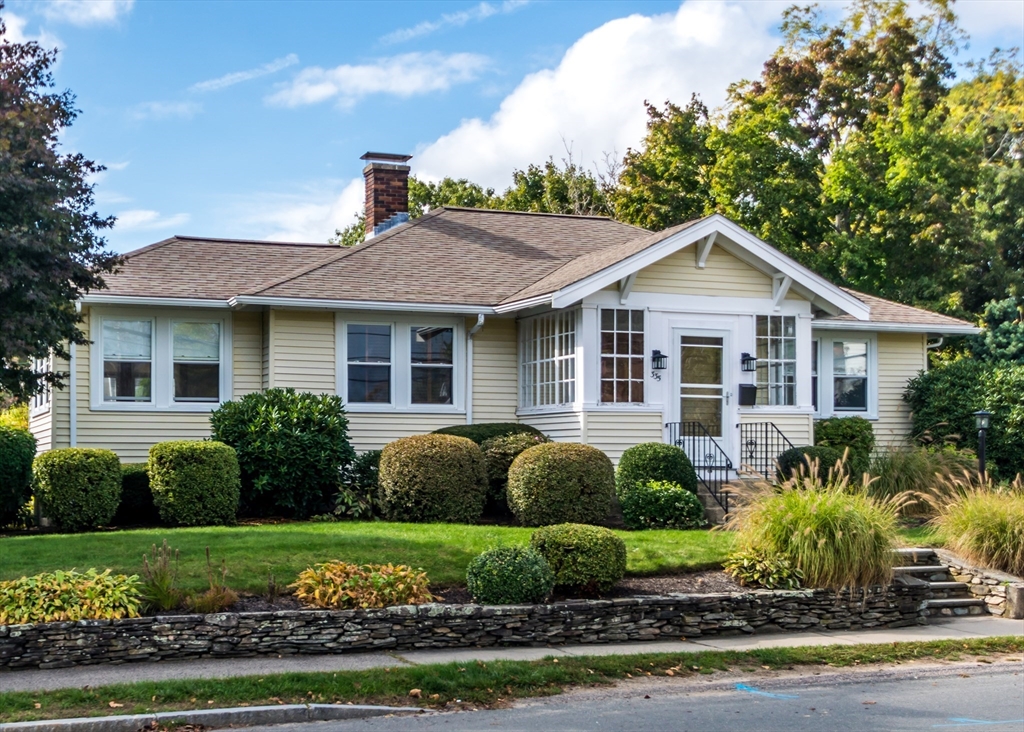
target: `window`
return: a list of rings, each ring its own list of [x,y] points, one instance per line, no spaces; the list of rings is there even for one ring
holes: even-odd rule
[[[50,408],[51,398],[51,386],[44,382],[41,386],[40,390],[30,398],[30,414],[44,413]],[[33,364],[33,371],[37,374],[41,375],[50,372],[53,364],[52,357],[48,357],[44,359],[34,359]]]
[[[600,400],[604,403],[644,403],[644,368],[645,360],[644,337],[644,310],[602,309],[600,322],[601,364]]]
[[[153,320],[124,320],[104,319],[102,325],[103,387],[103,402],[151,402]]]
[[[836,340],[832,342],[833,384],[833,406],[835,411],[868,411],[868,345],[867,341],[845,340]]]
[[[388,404],[392,402],[391,387],[391,325],[368,325],[348,324],[347,329],[347,401],[351,403],[377,403]]]
[[[220,402],[220,373],[221,327],[219,323],[207,322],[174,322],[172,326],[172,352],[174,392],[173,397],[175,402]]]
[[[550,313],[520,323],[521,393],[521,406],[525,408],[570,404],[575,401],[576,335],[576,311]]]
[[[454,344],[453,329],[449,327],[412,327],[410,331],[411,381],[411,404],[449,405],[453,403],[453,348]]]
[[[796,318],[792,316],[770,316],[758,315],[756,321],[757,383],[758,387],[757,400],[758,405],[781,406],[792,406],[796,404]]]

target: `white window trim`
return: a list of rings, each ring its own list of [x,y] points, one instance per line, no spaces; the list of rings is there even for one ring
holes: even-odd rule
[[[763,337],[757,335],[757,319],[761,317],[769,317],[769,334],[771,327],[770,322],[772,317],[784,318],[789,317],[794,319],[794,339],[795,357],[791,359],[763,359],[757,358],[757,364],[764,362],[769,365],[768,377],[769,381],[764,386],[770,396],[771,382],[770,365],[773,361],[777,363],[793,362],[795,371],[794,394],[794,404],[756,404],[746,410],[751,408],[764,411],[788,412],[801,410],[799,393],[800,367],[800,317],[794,314],[774,313],[757,313],[754,317],[754,349],[752,354],[757,357],[758,340]],[[753,384],[757,386],[760,392],[761,384],[757,381],[759,372],[755,371],[753,377]],[[769,335],[769,354],[771,336]]]
[[[465,381],[466,375],[465,324],[462,319],[433,317],[426,314],[421,318],[415,315],[346,317],[346,313],[337,313],[335,318],[336,338],[336,393],[342,398],[349,413],[420,414],[465,414]],[[347,398],[348,394],[347,373],[348,368],[347,347],[347,325],[388,325],[391,331],[391,403],[350,403]],[[413,404],[411,400],[411,346],[409,340],[409,330],[413,327],[440,327],[453,329],[453,393],[452,404],[445,405]]]
[[[588,362],[586,354],[595,352],[591,348],[600,348],[589,344],[599,342],[599,330],[584,327],[584,309],[572,309],[568,310],[552,310],[517,320],[516,349],[516,357],[517,393],[516,391],[517,415],[524,416],[580,412],[583,404],[583,389],[589,379],[582,372]],[[534,320],[566,312],[575,314],[574,357],[574,400],[570,402],[546,405],[524,406],[522,389],[523,361],[525,341],[522,329],[523,325]],[[592,312],[597,313],[597,308],[591,308]],[[587,335],[593,335],[592,339],[587,339]],[[589,359],[595,364],[600,362]]]
[[[878,419],[878,391],[879,381],[877,335],[860,331],[830,331],[814,333],[814,340],[818,343],[819,353],[818,371],[819,409],[815,414],[815,418],[844,417],[858,416],[873,421]],[[866,342],[868,347],[867,402],[867,410],[836,410],[834,404],[833,341],[855,341]]]
[[[232,397],[232,340],[231,315],[222,311],[198,310],[194,311],[139,309],[108,309],[92,308],[90,314],[90,410],[97,411],[137,412],[175,412],[200,413],[213,411]],[[103,332],[102,323],[106,320],[148,320],[152,323],[151,402],[109,402],[103,400],[102,378],[103,374]],[[219,323],[221,328],[220,359],[220,399],[216,402],[174,402],[173,394],[172,326],[173,322],[208,322]]]
[[[650,325],[649,320],[650,312],[649,308],[621,304],[617,306],[611,305],[600,305],[597,309],[597,314],[595,350],[597,363],[597,387],[595,403],[587,408],[597,411],[604,410],[651,411],[649,395],[651,386],[649,382],[649,375],[651,371],[649,340]],[[640,402],[605,402],[601,400],[601,360],[604,355],[601,349],[601,312],[605,310],[624,310],[631,311],[638,310],[643,312],[643,330],[644,348],[642,353],[643,363],[643,380],[644,400]]]
[[[30,398],[29,416],[32,418],[49,413],[51,409],[53,398],[53,392],[52,387],[48,384],[44,384],[42,391]],[[53,370],[54,359],[52,354],[43,359],[34,359],[33,364],[33,370],[38,374]]]

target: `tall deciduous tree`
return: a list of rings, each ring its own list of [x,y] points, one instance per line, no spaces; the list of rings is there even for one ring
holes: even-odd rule
[[[103,287],[102,273],[113,271],[119,258],[105,249],[105,242],[98,232],[113,225],[115,219],[100,217],[93,209],[93,187],[88,177],[104,169],[80,154],[61,154],[58,136],[79,114],[71,91],[55,92],[51,70],[58,51],[42,49],[36,42],[14,43],[7,38],[5,25],[0,17],[0,388],[22,398],[41,390],[46,383],[60,384],[60,373],[37,374],[33,369],[33,359],[44,359],[51,353],[67,359],[67,343],[88,343],[80,328],[74,301],[85,292]]]

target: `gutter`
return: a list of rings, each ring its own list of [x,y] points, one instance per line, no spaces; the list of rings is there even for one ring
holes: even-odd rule
[[[950,335],[970,335],[979,333],[981,329],[975,326],[967,324],[961,325],[905,324],[888,322],[812,320],[812,330],[824,330],[888,332],[920,333]]]
[[[467,332],[467,364],[466,387],[465,409],[466,415],[466,424],[469,425],[473,423],[473,375],[474,353],[474,335],[483,328],[486,316],[482,313],[477,315],[477,323]]]
[[[240,306],[251,305],[311,309],[340,310],[358,310],[445,313],[467,315],[494,314],[497,310],[488,306],[455,304],[451,303],[419,303],[384,301],[347,300],[302,298],[285,298],[247,295],[238,295],[227,300],[227,306],[234,308]]]

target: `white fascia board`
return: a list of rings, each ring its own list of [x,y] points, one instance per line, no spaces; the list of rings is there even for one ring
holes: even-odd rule
[[[80,302],[87,305],[118,305],[135,306],[166,307],[230,308],[229,301],[224,300],[197,298],[145,297],[135,296],[126,296],[106,294],[87,294],[80,297]]]
[[[831,304],[860,321],[867,321],[870,315],[869,306],[775,249],[768,244],[719,214],[714,215],[598,273],[556,292],[552,297],[552,307],[558,309],[568,305],[674,253],[714,233],[722,233],[737,244],[756,261],[747,261],[770,276],[780,273],[787,276],[820,299]],[[721,246],[725,243],[717,236],[714,245]]]
[[[498,314],[513,312],[533,308],[539,306],[550,304],[552,300],[552,293],[503,304],[497,306],[492,310]]]
[[[495,307],[472,305],[397,302],[381,301],[364,301],[304,298],[287,298],[243,295],[231,298],[228,302],[231,307],[246,305],[270,306],[284,308],[317,309],[336,311],[343,310],[355,310],[444,313],[464,315],[496,314]]]
[[[845,321],[813,320],[811,330],[844,331],[893,332],[920,333],[943,335],[972,335],[982,331],[979,327],[968,325],[935,325],[883,322]]]

